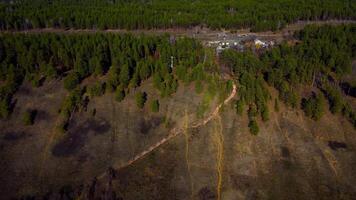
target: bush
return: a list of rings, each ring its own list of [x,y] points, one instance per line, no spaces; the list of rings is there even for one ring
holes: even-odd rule
[[[157,100],[155,100],[151,102],[151,111],[157,113],[159,110],[159,101]]]
[[[325,93],[328,98],[330,106],[330,111],[334,114],[341,113],[341,110],[342,112],[344,102],[343,101],[341,91],[336,88],[330,85],[327,85],[324,90],[325,90]]]
[[[257,116],[258,112],[257,113],[257,109],[255,105],[250,105],[248,112],[248,115],[249,119],[252,119]]]
[[[196,93],[200,94],[203,90],[203,86],[201,81],[196,81],[195,84],[195,89]]]
[[[74,90],[65,98],[61,108],[61,113],[64,118],[67,119],[70,117],[71,113],[81,105],[82,105],[82,98],[83,90],[79,88],[78,88]]]
[[[142,109],[144,106],[147,99],[147,94],[144,92],[141,92],[137,93],[135,97],[136,105],[140,108]]]
[[[269,119],[269,111],[267,106],[265,105],[264,104],[261,110],[261,116],[263,121],[268,121]]]
[[[257,122],[255,120],[251,120],[249,123],[248,128],[249,126],[250,132],[251,134],[256,135],[259,133],[259,128]]]
[[[236,100],[236,106],[235,104],[236,109],[236,113],[241,116],[243,112],[244,108],[244,102],[242,100],[238,100],[237,102]]]
[[[64,81],[64,85],[65,89],[69,90],[69,91],[74,89],[80,82],[80,76],[77,72],[73,72],[71,73],[66,77],[65,77]]]
[[[34,120],[37,113],[37,111],[35,110],[27,110],[26,112],[25,110],[22,120],[25,126],[26,125],[32,125],[34,124]]]
[[[7,118],[10,114],[11,109],[10,108],[10,102],[9,98],[4,98],[6,99],[1,99],[0,102],[0,118],[3,119]]]
[[[93,85],[88,88],[89,95],[92,97],[96,96],[100,96],[104,94],[105,90],[105,83],[103,83],[97,82],[97,83]]]
[[[302,107],[306,115],[306,116],[310,117],[315,120],[319,120],[322,116],[324,114],[325,100],[322,94],[320,93],[317,95],[313,94],[310,98],[306,99],[303,99],[302,103]]]
[[[41,84],[40,76],[37,74],[33,74],[33,76],[32,74],[30,78],[31,80],[30,81],[33,87],[39,87]]]
[[[125,97],[125,92],[122,86],[118,86],[116,89],[115,93],[115,97],[116,101],[121,102]]]

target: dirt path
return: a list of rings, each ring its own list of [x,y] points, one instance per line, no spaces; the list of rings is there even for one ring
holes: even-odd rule
[[[130,160],[125,163],[120,165],[117,165],[111,166],[115,169],[120,169],[128,166],[141,159],[162,145],[166,143],[176,136],[180,134],[184,133],[184,128],[178,129],[179,128],[175,128],[170,131],[170,134],[156,143],[152,145],[145,150],[140,153]],[[190,128],[197,128],[206,124],[210,121],[217,116],[220,110],[223,105],[229,103],[237,93],[237,87],[235,83],[233,83],[233,88],[229,96],[225,99],[223,103],[219,104],[211,114],[205,119],[201,122],[191,125]],[[106,174],[107,173],[104,173],[97,177],[99,179],[103,178]]]

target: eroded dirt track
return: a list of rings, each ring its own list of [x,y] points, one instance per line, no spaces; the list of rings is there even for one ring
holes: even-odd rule
[[[168,135],[156,143],[150,146],[145,150],[140,153],[130,160],[123,164],[118,164],[113,166],[114,169],[120,169],[129,166],[135,162],[141,159],[162,145],[166,143],[176,136],[180,134],[184,133],[184,128],[173,128]],[[217,117],[220,110],[222,106],[230,102],[236,94],[237,92],[237,87],[235,83],[233,83],[233,87],[231,92],[229,96],[222,103],[217,106],[211,114],[210,114],[202,121],[192,125],[188,128],[197,128],[201,126],[203,126],[216,117]],[[103,173],[97,178],[103,178],[106,174],[107,173]]]

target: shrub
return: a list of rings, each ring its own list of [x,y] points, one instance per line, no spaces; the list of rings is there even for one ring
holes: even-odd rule
[[[159,101],[157,100],[155,100],[151,102],[151,111],[157,113],[159,110]]]
[[[116,101],[121,102],[125,97],[125,92],[122,86],[118,86],[116,89],[115,93],[115,97]]]
[[[22,120],[25,125],[32,125],[34,124],[34,120],[37,113],[37,111],[35,110],[27,110],[26,112],[25,110]]]
[[[4,98],[6,99],[1,99],[0,102],[0,118],[3,119],[7,118],[10,114],[11,109],[10,102],[9,98]]]
[[[195,89],[196,93],[200,94],[203,90],[203,86],[201,81],[196,81],[195,85]]]
[[[239,100],[237,101],[236,102],[236,106],[235,104],[236,109],[236,113],[241,116],[243,112],[244,108],[244,101],[243,100]]]
[[[322,116],[324,114],[325,100],[322,94],[320,93],[317,95],[313,94],[310,98],[306,99],[303,99],[302,103],[302,107],[306,115],[306,116],[310,117],[315,120],[319,120]]]
[[[62,116],[66,119],[68,119],[73,111],[79,107],[82,103],[82,98],[83,90],[79,88],[78,88],[74,90],[65,98],[61,108],[61,112]]]
[[[64,87],[68,90],[73,90],[80,82],[80,76],[77,72],[74,72],[70,73],[66,78],[65,76],[64,83]]]
[[[257,122],[255,120],[251,120],[249,123],[248,128],[249,126],[250,132],[251,134],[256,135],[259,133],[259,128]]]
[[[136,105],[140,108],[142,109],[144,106],[147,99],[147,94],[144,92],[141,92],[137,93],[135,97]]]
[[[88,88],[89,95],[92,97],[96,96],[100,96],[104,94],[105,90],[105,83],[103,83],[97,82],[97,83],[93,85]]]
[[[258,112],[256,107],[253,103],[252,106],[251,104],[248,111],[248,115],[249,119],[252,119],[257,116]]]
[[[267,106],[266,105],[262,105],[264,106],[261,108],[261,116],[263,121],[268,121],[269,119],[269,111]]]

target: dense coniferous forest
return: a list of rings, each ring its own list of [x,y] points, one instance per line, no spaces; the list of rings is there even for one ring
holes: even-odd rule
[[[183,27],[187,28],[199,25],[209,27],[213,29],[226,28],[250,28],[254,31],[275,30],[282,28],[287,24],[300,20],[356,19],[356,2],[352,0],[272,0],[266,1],[244,0],[221,0],[217,1],[213,0],[200,1],[196,0],[134,0],[132,1],[122,0],[34,0],[30,1],[24,0],[17,0],[13,1],[6,1],[0,2],[0,29],[5,30],[17,30],[37,28],[46,28],[50,27],[57,28],[96,29],[136,29],[169,28]]]
[[[356,171],[351,168],[355,162],[356,100],[356,0],[0,0],[0,130],[1,199],[215,199],[240,197],[248,199],[252,196],[257,199],[352,199],[355,195]]]
[[[105,76],[105,81],[92,84],[86,90],[90,97],[102,95],[106,91],[115,91],[116,100],[121,101],[129,90],[138,86],[149,77],[153,77],[154,86],[160,91],[162,97],[168,96],[176,91],[179,79],[185,82],[197,80],[202,81],[204,74],[203,68],[212,65],[207,62],[203,65],[204,49],[198,41],[186,38],[177,39],[173,37],[165,36],[156,37],[108,34],[72,34],[68,35],[54,34],[2,34],[0,38],[0,58],[1,68],[0,72],[1,88],[0,114],[2,118],[6,118],[11,112],[12,96],[24,80],[32,83],[34,87],[38,87],[45,79],[64,78],[64,88],[71,92],[63,106],[61,111],[66,119],[78,103],[81,103],[81,96],[85,88],[79,86],[82,80],[89,76]],[[140,108],[144,103],[142,94],[138,99]],[[157,110],[158,106],[156,101],[153,110]],[[170,67],[174,61],[174,70]]]
[[[329,102],[330,111],[335,114],[341,114],[348,118],[352,124],[356,127],[356,114],[344,97],[349,94],[342,89],[342,85],[348,85],[354,87],[353,83],[343,82],[343,77],[351,73],[352,69],[352,60],[354,60],[356,55],[356,25],[348,25],[344,26],[324,26],[320,27],[314,26],[309,26],[294,35],[301,41],[294,46],[284,43],[266,52],[259,56],[250,52],[246,52],[240,53],[232,50],[224,51],[221,58],[222,62],[231,67],[240,85],[239,92],[239,99],[236,103],[237,113],[241,114],[244,108],[244,104],[248,106],[248,113],[251,121],[250,123],[251,127],[255,126],[254,119],[259,112],[263,121],[268,119],[268,109],[266,104],[270,97],[266,85],[272,86],[279,91],[279,98],[287,105],[293,108],[301,108],[305,111],[306,115],[316,120],[320,119],[324,112],[326,101]],[[306,90],[309,91],[309,95],[303,97],[301,93]]]
[[[91,97],[103,95],[107,91],[115,92],[116,101],[122,101],[130,89],[138,87],[145,80],[151,77],[154,85],[160,92],[162,97],[169,96],[177,90],[179,80],[184,83],[195,81],[195,89],[197,93],[202,93],[204,80],[210,83],[207,90],[212,90],[211,94],[215,94],[216,88],[220,87],[216,78],[207,75],[206,71],[218,69],[212,61],[204,62],[207,52],[198,41],[185,38],[177,39],[168,35],[156,37],[109,34],[3,34],[0,38],[0,58],[1,68],[0,72],[1,88],[0,114],[3,119],[11,115],[12,103],[12,96],[24,80],[31,82],[34,87],[39,87],[44,79],[63,78],[64,86],[70,93],[64,102],[61,111],[64,121],[63,128],[72,111],[79,105],[84,104],[82,97],[85,92]],[[352,88],[356,87],[351,82],[343,81],[343,77],[352,71],[351,61],[356,57],[356,40],[355,35],[356,29],[355,25],[334,26],[308,26],[294,35],[299,41],[295,46],[284,43],[260,55],[251,51],[239,52],[232,50],[223,51],[220,61],[231,68],[239,84],[239,99],[236,103],[237,114],[242,114],[244,110],[248,108],[251,132],[257,135],[258,129],[256,120],[259,115],[264,122],[269,119],[268,101],[272,99],[266,85],[275,87],[279,92],[279,99],[292,108],[302,108],[308,116],[316,120],[320,119],[325,111],[327,101],[332,113],[345,115],[356,127],[356,116],[351,106],[343,97],[348,94],[342,89],[345,84]],[[105,76],[104,81],[98,81],[86,87],[80,86],[81,81],[89,76]],[[136,96],[137,107],[142,108],[147,100],[147,96],[143,93]],[[158,110],[159,102],[150,101],[153,112]],[[203,102],[201,108],[202,112],[208,107],[207,102]],[[300,94],[306,90],[310,92],[308,96]],[[172,60],[175,67],[171,68]]]

